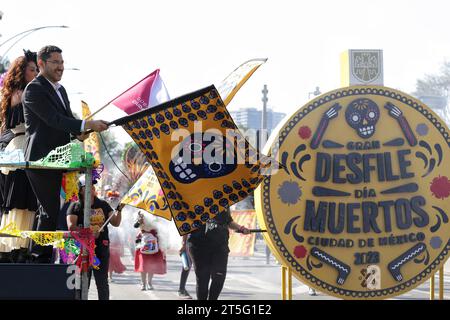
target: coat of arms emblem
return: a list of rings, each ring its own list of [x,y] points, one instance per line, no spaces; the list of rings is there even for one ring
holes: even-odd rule
[[[351,71],[354,77],[359,81],[365,84],[368,84],[379,78],[381,71],[382,62],[381,51],[379,50],[374,51],[366,50],[352,50],[351,55],[352,66]]]

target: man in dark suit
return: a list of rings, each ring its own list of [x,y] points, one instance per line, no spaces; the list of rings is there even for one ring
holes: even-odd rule
[[[25,160],[30,161],[38,160],[47,155],[50,151],[71,141],[71,135],[76,136],[81,142],[88,136],[81,133],[90,130],[100,132],[107,129],[107,122],[100,120],[85,121],[75,119],[71,111],[67,93],[64,88],[58,83],[62,77],[64,69],[64,62],[62,56],[62,50],[55,46],[47,46],[38,51],[38,65],[41,73],[27,85],[22,96],[24,111],[26,135]],[[39,218],[37,230],[42,231],[52,231],[56,230],[58,216],[60,209],[60,192],[62,176],[62,171],[52,170],[37,170],[25,170],[39,203]],[[33,261],[39,263],[50,263],[52,255],[52,246],[43,247],[35,244],[32,250]]]

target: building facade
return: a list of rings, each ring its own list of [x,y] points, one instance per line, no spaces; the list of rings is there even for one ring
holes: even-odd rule
[[[247,129],[259,130],[261,128],[262,118],[262,111],[255,108],[242,108],[235,111],[229,111],[234,121],[239,127]],[[275,112],[271,109],[267,109],[267,128],[270,133],[281,121],[286,115],[285,113]]]

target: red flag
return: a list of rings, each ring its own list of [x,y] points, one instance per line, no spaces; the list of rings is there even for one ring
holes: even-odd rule
[[[127,90],[110,103],[114,105],[128,114],[131,114],[147,108],[152,107],[170,99],[166,88],[159,74],[160,69],[157,69]]]

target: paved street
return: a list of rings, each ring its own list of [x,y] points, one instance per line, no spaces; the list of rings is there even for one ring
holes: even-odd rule
[[[272,256],[269,266],[266,264],[265,247],[263,241],[257,241],[256,251],[253,257],[246,258],[238,257],[229,257],[228,272],[224,288],[220,297],[221,300],[281,300],[281,269]],[[134,263],[129,255],[122,257],[122,261],[128,267],[124,274],[113,274],[114,281],[110,284],[111,300],[178,300],[177,292],[181,270],[181,260],[175,251],[167,254],[168,270],[167,274],[162,276],[156,275],[153,280],[154,291],[140,291],[140,275],[134,272]],[[293,300],[311,300],[332,299],[336,298],[321,294],[314,297],[308,296],[308,287],[297,280],[293,277]],[[416,299],[429,300],[429,280],[415,289],[394,299],[405,300]],[[450,299],[450,262],[446,262],[444,292],[445,299]],[[189,276],[186,288],[195,299],[195,276],[193,270]],[[97,299],[96,289],[94,280],[89,295],[89,299]],[[436,291],[435,298],[438,299],[438,277],[436,274]]]

